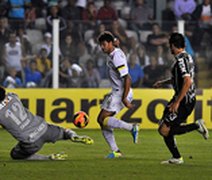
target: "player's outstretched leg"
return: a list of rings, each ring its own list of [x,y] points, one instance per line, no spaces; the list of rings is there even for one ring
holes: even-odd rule
[[[54,160],[67,160],[65,159],[69,156],[63,152],[61,153],[57,153],[49,155],[34,154],[22,160],[33,161],[35,160],[36,161]]]
[[[134,124],[128,123],[122,120],[120,120],[114,117],[108,117],[104,123],[107,124],[105,125],[111,128],[122,129],[132,132],[131,133],[133,137],[133,142],[136,143],[138,142],[139,126],[139,124]]]
[[[209,138],[209,134],[208,130],[205,125],[205,123],[203,119],[200,119],[195,122],[199,125],[199,128],[196,130],[201,134],[203,135],[201,136],[205,137],[203,138],[207,140]]]
[[[77,135],[76,132],[73,131],[69,129],[65,129],[64,133],[65,139],[69,139],[73,142],[78,143],[82,143],[88,145],[90,145],[94,143],[94,140],[93,139],[89,137],[84,135],[82,136]]]

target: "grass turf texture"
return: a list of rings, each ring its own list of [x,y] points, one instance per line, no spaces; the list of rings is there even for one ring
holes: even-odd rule
[[[70,179],[74,180],[105,179],[118,179],[122,180],[127,179],[141,179],[145,180],[158,179],[163,180],[172,179],[197,179],[206,180],[211,179],[212,155],[211,151],[212,143],[212,139],[205,141],[199,133],[194,132],[177,137],[178,146],[184,158],[185,163],[181,165],[161,165],[160,161],[168,159],[170,155],[162,139],[158,134],[156,130],[140,130],[139,144],[133,144],[131,135],[125,131],[115,131],[115,133],[118,144],[124,155],[124,158],[116,159],[105,159],[105,156],[109,153],[109,149],[101,134],[100,130],[88,130],[84,129],[80,130],[75,130],[81,135],[85,134],[90,136],[95,140],[95,144],[91,146],[87,146],[82,144],[73,143],[70,141],[60,141],[55,144],[46,144],[40,152],[43,154],[49,154],[59,152],[66,152],[69,158],[65,161],[15,161],[10,159],[9,154],[10,150],[17,142],[4,130],[0,130],[0,179],[4,180],[21,179],[21,180],[28,179],[32,180],[37,179],[52,180],[58,179],[63,180]]]

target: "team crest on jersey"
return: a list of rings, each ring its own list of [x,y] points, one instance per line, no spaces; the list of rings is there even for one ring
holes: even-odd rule
[[[177,114],[175,113],[170,113],[169,115],[169,119],[170,121],[174,121],[177,117]]]
[[[123,54],[119,55],[122,57],[120,58],[125,58]]]

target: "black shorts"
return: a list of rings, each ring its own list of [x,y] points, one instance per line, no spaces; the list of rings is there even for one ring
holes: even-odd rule
[[[45,132],[43,136],[42,136],[36,141],[32,143],[19,142],[11,151],[11,157],[14,159],[24,159],[39,151],[45,143],[50,143],[48,142],[54,143],[58,140],[60,140],[62,136],[63,138],[64,133],[64,129],[58,126],[50,125],[49,124],[46,132]]]
[[[180,125],[180,124],[185,122],[188,117],[192,112],[195,106],[196,100],[194,97],[190,102],[186,103],[186,101],[184,98],[181,102],[179,106],[178,111],[177,113],[173,113],[169,111],[169,104],[170,104],[174,101],[174,97],[167,105],[163,113],[163,115],[162,120],[169,126],[176,125]]]

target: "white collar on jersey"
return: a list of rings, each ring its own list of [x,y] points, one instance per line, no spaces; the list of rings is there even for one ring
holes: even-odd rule
[[[110,58],[113,58],[114,54],[118,49],[119,48],[114,48],[114,49],[109,55]]]

